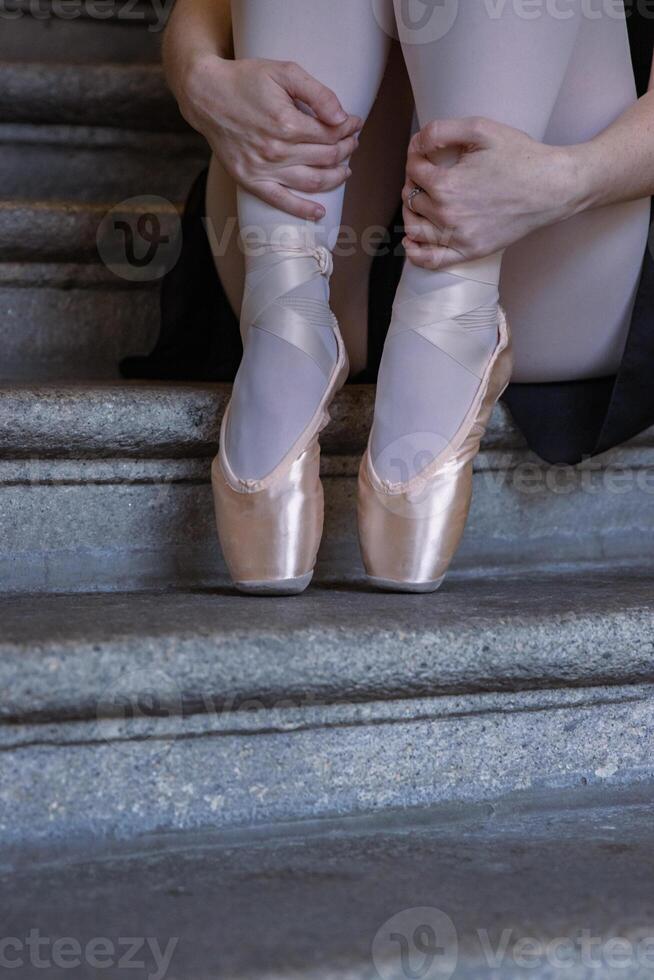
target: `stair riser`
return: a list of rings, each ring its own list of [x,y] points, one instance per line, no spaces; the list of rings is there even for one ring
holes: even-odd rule
[[[79,462],[33,460],[4,464],[0,477],[0,523],[3,529],[0,580],[0,590],[83,591],[213,585],[224,581],[225,570],[216,539],[208,474],[210,460],[146,461],[115,460]],[[654,547],[654,470],[646,469],[589,473],[554,471],[535,467],[525,459],[519,468],[476,473],[472,512],[453,570],[497,570],[548,563],[649,558]],[[325,476],[326,525],[317,575],[358,578],[362,573],[356,534],[356,457],[325,461],[326,468],[342,475]]]
[[[129,354],[145,353],[152,347],[158,333],[159,303],[157,290],[150,288],[123,288],[117,279],[117,288],[62,289],[42,288],[0,288],[0,343],[3,353],[0,369],[0,379],[5,380],[94,379],[115,378],[119,376],[118,365],[121,358]]]
[[[162,69],[155,65],[50,65],[42,63],[18,64],[0,62],[0,88],[6,96],[0,105],[0,121],[4,123],[63,124],[82,126],[104,126],[153,131],[187,131],[187,127],[179,113],[175,102],[165,83]]]
[[[26,14],[11,21],[8,27],[3,27],[0,37],[0,61],[7,61],[86,64],[109,62],[115,63],[154,62],[159,59],[159,42],[161,32],[157,24],[148,24],[144,10],[134,9],[130,2],[131,11],[128,19],[95,19],[78,17],[63,19],[52,12],[49,17],[44,4],[40,2],[41,17],[37,19]],[[120,5],[126,12],[128,4],[124,2]],[[78,9],[82,11],[84,4],[80,3]]]
[[[53,200],[114,204],[138,196],[158,195],[175,204],[184,200],[193,180],[206,164],[208,154],[201,142],[185,135],[153,136],[149,141],[140,137],[129,138],[118,131],[114,139],[94,131],[54,133],[48,143],[46,133],[41,133],[39,141],[33,140],[35,127],[21,128],[19,132],[11,132],[8,127],[0,127],[0,150],[3,176],[2,195],[4,199]]]

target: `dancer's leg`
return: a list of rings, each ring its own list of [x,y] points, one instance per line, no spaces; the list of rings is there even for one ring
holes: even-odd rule
[[[365,368],[367,356],[368,285],[372,259],[369,235],[389,226],[397,209],[404,178],[406,155],[413,111],[413,98],[400,46],[396,43],[392,46],[378,95],[361,135],[359,147],[350,164],[353,172],[346,185],[342,213],[342,227],[348,231],[343,247],[335,250],[329,303],[338,320],[349,357],[352,375]],[[243,255],[233,230],[237,222],[237,196],[235,183],[214,156],[210,164],[206,202],[208,220],[214,231],[214,258],[220,279],[236,314],[240,314],[245,272]],[[225,229],[232,229],[231,233],[222,237]]]
[[[246,272],[241,324],[245,340],[244,357],[234,385],[225,452],[236,475],[243,479],[260,479],[273,469],[304,430],[322,399],[336,355],[336,344],[331,325],[327,279],[319,274],[295,287],[281,285],[278,299],[257,313],[249,310],[263,281],[275,291],[280,273],[279,254],[266,250],[256,255],[246,254]],[[235,0],[232,6],[236,57],[261,57],[296,61],[335,91],[347,111],[367,118],[382,78],[390,40],[376,21],[369,0]],[[256,229],[256,240],[286,242],[311,235],[317,245],[332,249],[339,233],[344,189],[313,195],[326,209],[325,217],[314,226],[275,209],[243,190],[238,192],[240,230]],[[315,358],[272,331],[280,322],[305,332],[306,348],[315,350]],[[282,275],[292,276],[307,260],[285,254]]]
[[[398,291],[393,322],[384,351],[378,385],[371,448],[373,463],[380,478],[394,483],[407,481],[446,446],[461,424],[479,386],[479,380],[496,345],[498,288],[501,255],[497,254],[480,263],[460,264],[455,273],[424,271],[407,262]],[[567,5],[573,16],[561,20],[544,9],[539,19],[524,19],[510,3],[493,11],[483,3],[461,3],[450,29],[440,36],[438,18],[445,23],[450,0],[425,17],[425,4],[414,0],[395,0],[398,27],[412,84],[421,126],[433,119],[481,115],[521,128],[540,140],[544,136],[570,61],[581,20],[577,3]]]
[[[584,213],[531,235],[505,252],[500,287],[501,297],[513,327],[515,359],[514,380],[523,382],[558,381],[606,376],[615,373],[621,359],[646,242],[649,223],[650,201],[646,199]],[[575,50],[544,138],[549,143],[562,145],[585,141],[602,130],[636,99],[636,93],[625,23],[613,10],[610,17],[598,3],[599,16],[582,19]]]

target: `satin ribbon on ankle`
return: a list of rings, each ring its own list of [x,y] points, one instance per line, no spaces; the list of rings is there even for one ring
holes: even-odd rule
[[[249,258],[248,272],[257,279],[256,284],[244,296],[241,313],[241,333],[244,344],[249,329],[253,327],[273,334],[302,351],[314,361],[326,378],[330,377],[334,364],[333,353],[326,348],[318,331],[311,329],[311,318],[323,315],[322,304],[306,298],[289,296],[294,290],[318,276],[331,277],[333,265],[331,252],[325,247],[308,243],[301,233],[292,235],[296,241],[273,242],[258,246],[263,252]],[[325,305],[324,317],[334,317]]]
[[[390,337],[412,330],[451,357],[463,367],[481,379],[488,361],[488,347],[478,344],[474,327],[463,327],[455,318],[496,303],[501,253],[496,253],[490,256],[449,267],[444,271],[461,279],[461,282],[426,293],[418,293],[404,286],[402,296],[397,297],[393,307],[393,316],[389,333]],[[483,326],[488,327],[487,321]]]

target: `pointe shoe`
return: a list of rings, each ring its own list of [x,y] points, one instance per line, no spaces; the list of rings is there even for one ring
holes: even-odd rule
[[[478,452],[493,407],[509,383],[513,364],[509,329],[504,312],[500,310],[497,346],[486,369],[473,403],[451,442],[427,467],[405,484],[381,481],[373,468],[369,444],[360,465],[358,487],[358,519],[359,537],[364,565],[370,582],[382,590],[420,593],[433,592],[440,586],[462,537],[471,503],[473,460]]]
[[[212,483],[217,529],[224,557],[235,586],[241,592],[258,595],[295,595],[304,591],[311,581],[323,528],[324,499],[320,475],[319,434],[330,420],[328,408],[334,396],[348,377],[348,359],[336,319],[332,314],[332,325],[337,346],[337,358],[319,406],[304,431],[277,466],[266,476],[257,480],[241,479],[234,474],[226,455],[226,437],[231,402],[227,407],[222,421],[219,452],[212,464]]]

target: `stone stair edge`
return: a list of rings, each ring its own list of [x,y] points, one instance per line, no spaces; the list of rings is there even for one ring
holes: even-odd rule
[[[79,453],[89,456],[132,455],[137,457],[205,455],[217,445],[220,421],[231,390],[230,383],[108,380],[104,381],[51,381],[40,383],[0,382],[0,451],[5,459],[40,453],[50,457],[73,458]],[[329,454],[360,452],[365,445],[371,420],[374,400],[374,385],[347,384],[337,395],[331,407],[332,419],[321,440],[324,450]],[[501,403],[494,409],[482,446],[483,450],[527,451],[523,436],[517,430],[506,407]],[[616,453],[654,448],[654,430],[654,426],[612,452]],[[597,457],[594,464],[598,465],[604,457]]]
[[[0,383],[0,452],[6,459],[37,455],[68,458],[81,454],[85,457],[132,456],[207,456],[217,447],[220,421],[232,387],[227,383],[107,381],[103,382],[47,382],[42,384]],[[345,385],[331,407],[332,420],[321,440],[324,451],[329,455],[361,452],[365,444],[372,416],[374,385]],[[498,406],[493,414],[484,443],[486,449],[522,449],[524,444],[503,406]]]
[[[98,251],[98,231],[105,216],[114,209],[128,220],[144,212],[143,203],[122,202],[118,205],[110,202],[41,201],[24,199],[0,200],[0,286],[4,279],[18,281],[17,268],[21,263],[68,263],[76,261],[100,263]],[[159,217],[163,234],[177,233],[183,202],[154,202],[147,203],[147,211]],[[27,275],[28,284],[32,277]]]
[[[90,125],[155,130],[184,130],[188,129],[177,108],[175,101],[166,86],[163,71],[160,65],[112,63],[81,65],[22,62],[0,62],[0,88],[7,94],[0,108],[0,123],[29,123]]]
[[[260,710],[310,710],[328,705],[491,694],[502,697],[506,710],[520,710],[521,691],[539,691],[544,699],[564,690],[583,703],[585,688],[605,702],[638,700],[654,691],[653,567],[626,563],[619,568],[523,572],[494,579],[482,574],[453,578],[434,596],[420,598],[376,593],[362,583],[313,586],[299,601],[269,600],[257,603],[236,595],[231,588],[145,594],[41,596],[36,607],[32,596],[1,597],[0,679],[7,694],[0,709],[0,718],[13,724],[59,720],[110,720],[122,716],[125,702],[147,687],[172,717]]]
[[[295,846],[308,829],[314,841],[326,834],[333,850],[336,835],[357,834],[437,827],[442,835],[448,827],[469,833],[493,820],[500,827],[511,814],[541,813],[557,826],[565,822],[548,801],[566,799],[570,810],[585,818],[597,804],[644,806],[651,790],[647,742],[639,734],[652,725],[652,700],[636,704],[571,706],[475,717],[474,713],[436,720],[398,717],[382,722],[263,732],[256,735],[170,732],[168,738],[146,737],[138,741],[113,739],[74,743],[38,742],[1,753],[0,828],[4,851],[3,870],[65,860],[85,860],[114,850],[117,842],[124,854],[136,847],[152,854],[176,833],[185,832],[179,843],[192,847],[209,830],[214,845],[231,847],[289,837]]]

